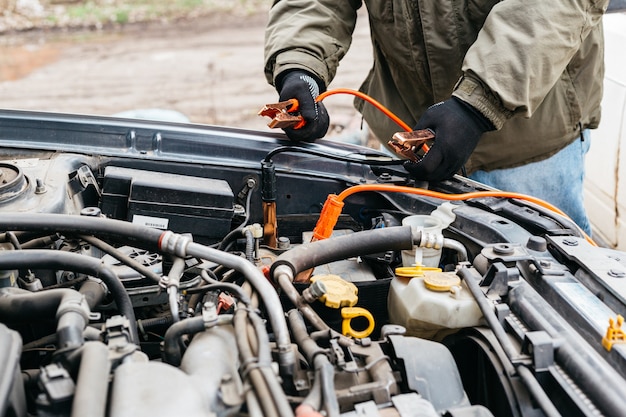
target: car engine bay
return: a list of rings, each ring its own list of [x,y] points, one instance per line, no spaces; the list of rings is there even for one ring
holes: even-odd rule
[[[626,407],[626,342],[621,326],[626,310],[626,254],[596,245],[568,219],[533,200],[513,197],[460,177],[438,183],[419,183],[409,177],[397,160],[375,150],[325,140],[292,145],[283,135],[210,126],[13,111],[0,111],[0,330],[0,416],[348,416],[622,416]]]

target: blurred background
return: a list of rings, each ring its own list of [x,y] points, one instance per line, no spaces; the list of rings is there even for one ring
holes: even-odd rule
[[[264,27],[272,0],[97,0],[89,1],[67,0],[0,0],[0,107],[5,108],[105,115],[119,114],[145,118],[160,118],[262,130],[266,129],[267,120],[256,115],[262,105],[277,101],[277,93],[265,80],[263,72],[263,47]],[[354,43],[331,87],[357,88],[370,67],[371,53],[367,23],[364,14],[355,33]],[[361,141],[360,120],[353,109],[351,96],[332,96],[325,101],[332,118],[332,136],[356,129],[356,140]]]

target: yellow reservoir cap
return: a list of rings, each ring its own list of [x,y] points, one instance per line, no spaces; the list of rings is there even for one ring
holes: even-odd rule
[[[459,286],[461,282],[460,278],[453,272],[439,272],[429,271],[425,273],[423,278],[425,287],[431,291],[444,292],[449,291],[454,286]]]
[[[319,297],[319,301],[323,302],[328,307],[338,309],[342,307],[353,307],[358,301],[358,288],[352,283],[344,280],[340,277],[336,275],[321,275],[311,277],[310,282],[322,281],[326,288],[326,294]]]
[[[403,267],[399,267],[395,269],[396,276],[401,277],[410,278],[419,277],[423,277],[426,272],[432,271],[437,272],[442,272],[441,268],[433,267],[428,267],[420,265],[414,265],[416,266]]]

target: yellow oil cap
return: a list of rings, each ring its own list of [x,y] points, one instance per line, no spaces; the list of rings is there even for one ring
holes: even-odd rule
[[[375,327],[375,322],[371,313],[366,309],[359,307],[346,307],[341,310],[341,315],[343,319],[342,324],[342,332],[344,335],[360,339],[367,337],[372,333]],[[367,321],[368,325],[366,329],[359,331],[352,328],[351,320],[358,317],[362,317]]]
[[[352,283],[344,280],[340,277],[336,275],[321,275],[311,277],[310,282],[322,281],[326,288],[326,294],[323,295],[318,299],[328,307],[332,308],[351,307],[357,303],[358,299],[358,288]]]
[[[453,272],[446,272],[426,271],[423,278],[425,287],[430,290],[440,292],[450,291],[453,286],[459,286],[461,282],[460,278]]]

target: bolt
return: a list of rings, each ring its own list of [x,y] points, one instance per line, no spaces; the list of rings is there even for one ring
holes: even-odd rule
[[[540,260],[539,263],[541,267],[548,269],[551,267],[551,262],[546,260]]]
[[[80,211],[80,215],[84,216],[99,217],[101,216],[101,210],[97,207],[85,207]]]
[[[608,271],[608,275],[611,277],[616,278],[622,278],[626,277],[626,272],[619,270],[615,269],[611,269]]]
[[[565,245],[570,246],[576,246],[578,245],[578,241],[576,239],[570,238],[565,238],[562,243]]]
[[[378,178],[380,182],[387,182],[391,180],[392,178],[390,174],[385,172],[385,173],[380,174]]]
[[[40,178],[36,178],[36,181],[35,194],[42,194],[46,192],[46,187],[42,179]]]
[[[255,188],[256,184],[256,180],[253,178],[248,178],[246,181],[246,183],[247,187],[251,189]]]
[[[515,252],[514,251],[513,247],[508,244],[497,244],[493,246],[493,250],[496,254],[503,255],[511,255]]]
[[[281,236],[283,237],[278,237],[277,242],[279,250],[280,249],[289,249],[290,245],[290,239],[287,237]]]

